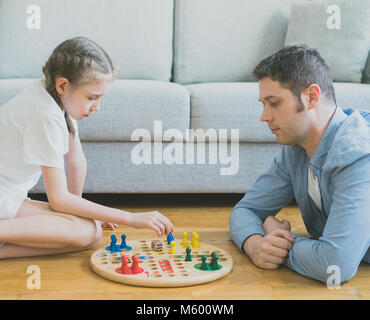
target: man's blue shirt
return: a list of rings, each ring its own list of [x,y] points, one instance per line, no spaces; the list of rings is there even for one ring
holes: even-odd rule
[[[332,265],[339,267],[341,272],[341,283],[354,276],[361,261],[370,263],[370,135],[370,113],[348,109],[342,110],[338,106],[311,160],[307,155],[305,150],[298,145],[284,146],[267,171],[257,179],[253,186],[233,209],[230,218],[230,232],[233,240],[241,250],[244,242],[251,234],[265,235],[262,225],[266,217],[275,215],[295,198],[302,215],[307,231],[313,239],[304,238],[292,235],[295,240],[284,262],[285,265],[303,275],[326,283],[329,276],[328,267]],[[308,192],[308,166],[313,174],[317,176],[320,189],[322,210],[316,207]]]

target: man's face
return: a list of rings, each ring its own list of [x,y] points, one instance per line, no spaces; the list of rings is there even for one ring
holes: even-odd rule
[[[276,139],[277,143],[287,145],[300,144],[303,140],[304,136],[308,129],[308,123],[306,115],[306,109],[300,112],[297,111],[302,105],[298,103],[292,92],[288,89],[282,87],[278,81],[274,81],[267,77],[265,77],[259,81],[260,94],[259,99],[264,105],[263,111],[260,120],[267,123],[272,133],[276,135]]]

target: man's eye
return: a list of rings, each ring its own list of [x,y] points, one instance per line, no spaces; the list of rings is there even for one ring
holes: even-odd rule
[[[90,101],[95,100],[97,99],[94,97],[90,97],[88,98]]]
[[[271,107],[276,107],[278,104],[278,102],[273,102],[275,103],[270,103]]]

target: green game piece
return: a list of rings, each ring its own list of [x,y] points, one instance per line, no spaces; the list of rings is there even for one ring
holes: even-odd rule
[[[217,269],[212,269],[209,263],[206,263],[206,268],[204,269],[202,269],[202,263],[201,263],[194,265],[194,268],[202,271],[216,271],[222,269],[222,265],[218,264]]]
[[[190,253],[191,253],[191,248],[189,247],[187,248],[186,249],[186,256],[185,261],[192,261],[192,257]]]
[[[213,270],[217,270],[219,269],[219,265],[217,261],[219,257],[218,256],[216,252],[212,252],[211,254],[212,258],[210,265],[211,269]]]
[[[201,268],[203,270],[207,270],[208,268],[206,261],[207,257],[206,255],[202,255],[201,257],[202,261]]]

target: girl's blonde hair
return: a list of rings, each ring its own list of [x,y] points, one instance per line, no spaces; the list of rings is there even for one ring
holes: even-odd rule
[[[116,75],[115,69],[111,60],[106,51],[93,41],[84,37],[77,37],[67,40],[58,45],[53,51],[51,55],[42,70],[45,76],[45,87],[48,92],[54,99],[63,111],[66,121],[69,133],[74,137],[75,130],[70,118],[61,102],[60,97],[56,89],[56,81],[57,77],[64,77],[69,81],[72,87],[76,87],[83,84],[90,82],[97,78],[97,74],[112,74],[112,81]]]

